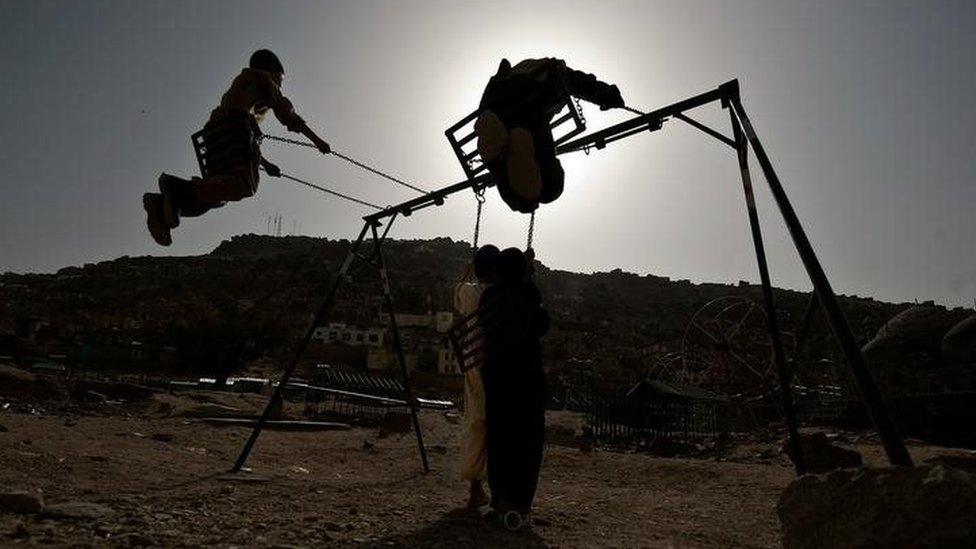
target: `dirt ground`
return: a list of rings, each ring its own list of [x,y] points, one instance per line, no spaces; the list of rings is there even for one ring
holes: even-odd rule
[[[743,446],[721,458],[679,459],[548,445],[531,529],[508,533],[481,516],[464,510],[466,487],[459,479],[459,426],[442,413],[426,412],[421,417],[433,471],[423,475],[413,433],[380,438],[376,427],[326,432],[264,432],[248,464],[254,472],[228,480],[225,475],[249,431],[240,427],[213,427],[183,416],[209,397],[163,394],[135,412],[119,405],[108,411],[68,415],[8,406],[0,415],[0,490],[25,490],[42,495],[45,503],[82,502],[104,505],[86,519],[0,513],[0,545],[107,546],[215,546],[602,547],[779,547],[779,528],[775,507],[778,495],[794,475],[786,460],[773,449],[777,444]],[[210,401],[249,409],[261,403],[259,397],[231,395],[210,396]],[[868,462],[882,463],[878,446],[869,443],[860,447]],[[940,450],[913,446],[915,458],[922,459]],[[553,417],[552,422],[570,424],[578,419],[564,413]]]

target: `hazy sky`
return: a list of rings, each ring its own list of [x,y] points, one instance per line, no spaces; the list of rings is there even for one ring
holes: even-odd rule
[[[972,2],[723,1],[711,2],[368,2],[58,2],[5,0],[0,6],[3,123],[0,127],[0,271],[44,271],[126,255],[203,254],[234,234],[265,231],[269,214],[282,213],[285,232],[300,224],[302,234],[350,239],[360,229],[364,208],[325,197],[285,181],[265,178],[256,197],[182,224],[170,249],[154,245],[146,232],[140,199],[164,169],[183,176],[197,172],[189,141],[254,48],[271,47],[286,65],[285,89],[302,115],[338,149],[431,189],[457,181],[463,176],[442,131],[476,107],[482,88],[501,58],[557,56],[620,86],[629,104],[648,110],[740,78],[743,100],[837,291],[900,301],[916,299],[971,306],[976,295],[976,185],[976,66],[976,5]],[[615,268],[700,281],[758,280],[736,161],[731,150],[677,121],[660,132],[633,137],[594,154],[563,156],[567,190],[560,200],[540,210],[535,241],[540,259],[553,267],[585,272]],[[384,205],[413,197],[408,191],[315,152],[267,143],[264,153],[288,172]],[[470,241],[474,220],[474,199],[466,193],[397,223],[394,237],[449,237]],[[755,182],[775,285],[802,289],[810,288],[762,179]],[[524,246],[527,217],[508,211],[492,193],[483,220],[482,242]],[[584,106],[591,130],[626,118]],[[703,108],[697,117],[727,131],[728,115],[717,107]],[[284,133],[275,120],[268,121],[266,132]]]

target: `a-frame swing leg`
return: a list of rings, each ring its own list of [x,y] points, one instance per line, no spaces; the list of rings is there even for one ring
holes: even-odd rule
[[[407,403],[410,410],[413,428],[416,436],[423,467],[425,474],[430,471],[427,453],[423,440],[422,432],[417,412],[417,404],[411,387],[401,340],[396,319],[388,273],[386,269],[382,251],[382,243],[396,216],[392,216],[388,222],[386,230],[381,237],[377,231],[377,223],[367,221],[371,228],[375,246],[374,254],[381,274],[384,296],[384,303],[389,319],[394,348],[396,352],[396,357],[400,367]]]
[[[782,406],[787,426],[791,457],[798,475],[803,475],[806,470],[799,435],[799,428],[790,387],[790,374],[787,368],[781,336],[778,325],[778,318],[768,268],[763,239],[756,206],[748,163],[748,142],[743,138],[740,126],[734,114],[730,112],[734,138],[748,214],[761,282],[764,305],[766,311],[767,323],[773,347],[773,359],[777,372]]]
[[[340,269],[335,278],[329,292],[317,311],[312,322],[304,335],[263,412],[240,453],[233,467],[231,472],[239,472],[243,467],[256,442],[276,405],[281,401],[284,389],[292,376],[317,327],[324,321],[326,315],[330,310],[336,294],[366,235],[370,225],[365,223],[358,237],[343,262]]]
[[[897,466],[912,466],[912,461],[901,436],[889,413],[879,388],[869,369],[823,269],[782,186],[767,154],[743,108],[736,89],[727,93],[725,98],[730,104],[747,140],[751,145],[803,264],[814,287],[815,292],[827,316],[834,334],[842,350],[864,402],[867,411],[881,439],[890,463]]]

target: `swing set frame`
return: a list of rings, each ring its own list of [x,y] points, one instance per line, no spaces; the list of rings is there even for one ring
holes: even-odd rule
[[[874,377],[868,367],[823,268],[756,132],[742,105],[738,80],[731,80],[709,91],[666,106],[572,140],[564,141],[556,147],[558,155],[604,148],[611,143],[637,134],[660,130],[666,121],[679,120],[726,144],[736,152],[761,282],[763,299],[782,406],[789,434],[790,453],[798,476],[806,471],[790,386],[791,373],[788,367],[778,325],[778,320],[754,194],[748,158],[751,147],[814,289],[810,302],[817,301],[825,313],[835,338],[843,353],[874,427],[882,442],[890,463],[896,466],[912,466],[912,461]],[[241,471],[257,440],[272,414],[312,338],[315,328],[325,323],[339,289],[352,263],[358,259],[378,269],[381,275],[385,308],[390,324],[392,343],[401,374],[424,472],[431,470],[417,413],[419,404],[411,388],[386,265],[383,254],[383,244],[397,218],[407,217],[424,208],[443,205],[448,196],[471,189],[477,194],[494,185],[490,175],[482,172],[459,182],[365,216],[363,226],[345,258],[314,318],[295,351],[269,401],[232,468],[233,473]],[[730,137],[688,116],[685,112],[716,102],[729,113],[732,133]],[[458,156],[467,174],[470,159]],[[372,243],[371,250],[363,252],[367,235]]]

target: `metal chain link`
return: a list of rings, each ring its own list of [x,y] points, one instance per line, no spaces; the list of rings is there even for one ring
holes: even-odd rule
[[[381,211],[383,208],[377,205],[349,196],[307,181],[292,176],[281,172],[280,177],[284,178],[334,196],[340,198],[359,204],[373,208]]]
[[[428,194],[429,191],[411,184],[343,154],[333,149],[330,154],[375,174],[422,194]],[[314,144],[304,141],[298,140],[272,135],[261,133],[258,140],[268,139],[285,143],[313,148],[317,148]]]
[[[526,250],[532,249],[533,240],[534,234],[535,220],[535,216],[536,212],[534,210],[531,214],[529,226],[527,239]]]
[[[479,245],[480,225],[483,207],[485,200],[482,192],[480,193],[475,193],[477,204],[476,217],[473,240],[473,249],[476,253]]]

